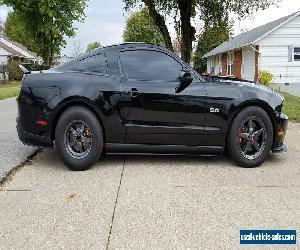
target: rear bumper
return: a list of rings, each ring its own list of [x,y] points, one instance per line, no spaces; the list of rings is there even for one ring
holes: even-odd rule
[[[288,116],[285,116],[287,115],[280,113],[276,118],[276,124],[275,129],[274,142],[272,151],[275,153],[280,153],[287,152],[287,149],[284,143],[285,138],[288,126]]]
[[[51,148],[53,147],[53,143],[51,139],[46,137],[40,136],[35,135],[27,132],[23,129],[18,119],[17,120],[17,126],[16,126],[19,138],[25,145],[40,147],[45,148]]]

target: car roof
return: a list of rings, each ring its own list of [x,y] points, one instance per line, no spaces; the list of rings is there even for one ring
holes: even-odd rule
[[[127,43],[123,43],[106,46],[99,48],[97,48],[87,53],[82,54],[78,56],[69,62],[74,62],[79,61],[87,57],[93,56],[101,53],[117,51],[128,48],[133,48],[131,49],[138,48],[150,48],[159,50],[167,52],[171,53],[169,52],[171,51],[164,47],[152,44],[145,43],[141,42],[125,42]]]
[[[125,42],[127,43],[123,43],[111,45],[95,49],[90,52],[82,54],[70,61],[64,64],[58,66],[54,69],[62,69],[68,67],[73,64],[88,57],[94,56],[99,54],[104,53],[110,54],[111,52],[120,51],[120,50],[128,48],[133,49],[143,49],[141,48],[150,49],[154,49],[166,52],[167,53],[172,53],[171,51],[164,47],[152,44],[145,43],[141,42]],[[181,59],[175,54],[172,55],[179,58],[177,59]]]
[[[158,45],[152,44],[141,42],[124,42],[126,43],[115,44],[103,47],[103,48],[122,47],[155,47],[165,49],[164,47]]]
[[[92,51],[91,54],[96,54],[102,51],[107,50],[119,50],[127,48],[153,48],[161,50],[169,51],[167,48],[153,44],[150,44],[142,42],[127,42],[125,43],[115,44],[107,46],[101,47],[103,48],[98,48]]]

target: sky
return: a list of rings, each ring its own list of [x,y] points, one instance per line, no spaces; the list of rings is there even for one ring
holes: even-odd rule
[[[62,49],[61,54],[71,56],[74,54],[75,47],[80,47],[81,50],[84,50],[90,42],[98,41],[103,45],[117,44],[122,42],[122,34],[124,29],[126,17],[127,14],[124,11],[124,6],[122,0],[111,0],[107,1],[101,0],[89,0],[87,9],[86,10],[86,20],[82,23],[75,23],[74,25],[77,29],[77,34],[75,38],[67,38],[67,47]],[[272,7],[266,10],[256,12],[252,18],[248,18],[242,21],[234,23],[234,35],[237,35],[244,31],[250,30],[256,27],[293,13],[300,10],[300,0],[282,0],[278,7]],[[7,7],[0,6],[0,19],[4,21],[9,10]],[[175,33],[170,26],[171,34]]]

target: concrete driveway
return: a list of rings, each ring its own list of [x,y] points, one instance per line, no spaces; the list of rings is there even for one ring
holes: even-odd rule
[[[107,157],[88,172],[71,172],[61,164],[54,150],[47,150],[37,156],[30,165],[24,167],[3,186],[0,195],[0,249],[113,249],[117,248],[148,249],[194,248],[199,249],[239,249],[239,229],[296,229],[299,237],[300,219],[300,125],[291,124],[287,141],[289,153],[280,155],[273,155],[262,167],[254,169],[243,169],[233,165],[230,160],[217,157],[206,158],[200,157],[125,157],[119,156]],[[295,246],[275,246],[276,249],[295,249]],[[253,249],[251,245],[242,249]],[[271,247],[256,249],[275,249]]]
[[[19,139],[17,135],[16,127],[17,107],[16,98],[11,98],[0,102],[0,181],[8,173],[12,170],[18,165],[24,162],[30,156],[36,151],[36,148],[29,147],[22,144]]]

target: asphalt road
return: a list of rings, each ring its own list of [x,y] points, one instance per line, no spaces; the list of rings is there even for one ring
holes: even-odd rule
[[[17,106],[15,98],[11,98],[0,102],[0,180],[15,167],[23,162],[32,154],[36,151],[36,148],[29,147],[22,144],[19,140],[17,134],[16,128]]]
[[[54,150],[47,150],[37,156],[30,165],[24,167],[5,184],[0,192],[0,249],[112,249],[119,248],[142,249],[169,249],[173,248],[184,249],[253,249],[253,246],[239,246],[239,229],[296,229],[298,233],[298,248],[299,250],[300,209],[300,125],[291,124],[287,140],[289,150],[288,154],[274,155],[261,167],[254,169],[243,169],[236,166],[228,159],[219,157],[206,158],[198,157],[129,157],[120,156],[108,157],[86,172],[72,172],[62,165]],[[294,249],[295,246],[269,246],[254,249]]]

